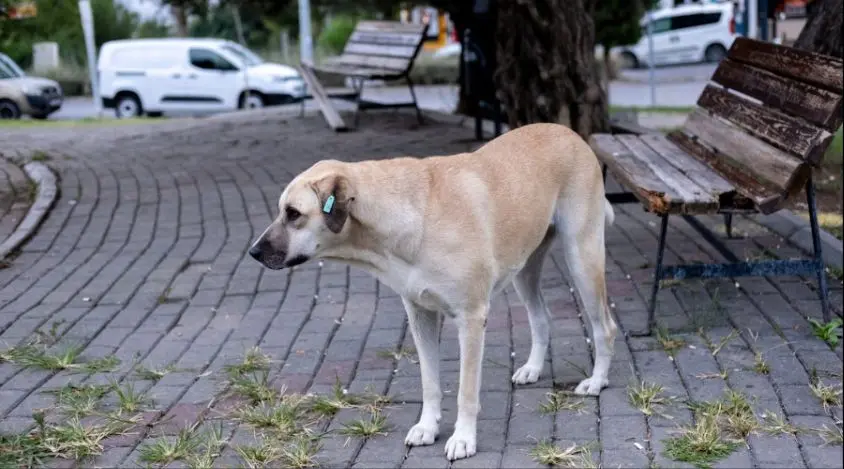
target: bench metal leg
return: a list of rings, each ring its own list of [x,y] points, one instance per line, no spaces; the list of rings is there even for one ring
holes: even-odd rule
[[[361,111],[361,107],[362,93],[364,86],[365,82],[365,78],[354,78],[353,80],[356,97],[355,99],[356,103],[354,115],[354,127],[357,128],[359,123],[359,115]]]
[[[723,214],[724,218],[725,230],[727,238],[732,238],[732,228],[733,214],[731,213],[725,213]]]
[[[423,117],[420,108],[419,110],[416,94],[414,89],[414,85],[411,79],[409,73],[406,77],[406,79],[412,99],[413,105],[416,112],[418,122],[420,125],[424,124]]]
[[[809,208],[810,224],[811,228],[814,252],[814,258],[817,268],[817,272],[819,291],[822,309],[823,321],[830,322],[830,310],[828,296],[828,286],[824,266],[820,236],[820,230],[818,221],[815,194],[815,188],[811,176],[806,185],[806,195]]]
[[[642,333],[630,334],[634,336],[650,336],[655,326],[655,313],[657,297],[663,275],[663,265],[665,245],[669,216],[668,214],[661,216],[661,224],[656,263],[654,283],[652,287],[650,301],[648,305],[648,314],[646,330]]]

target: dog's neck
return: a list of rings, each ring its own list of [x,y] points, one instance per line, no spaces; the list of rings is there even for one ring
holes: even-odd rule
[[[346,242],[327,250],[322,257],[348,263],[362,268],[379,277],[390,274],[389,270],[397,258],[409,265],[414,264],[423,234],[418,229],[424,225],[425,206],[428,196],[428,174],[424,164],[414,165],[395,165],[389,160],[349,163],[347,174],[355,191],[355,198],[350,207],[348,234]]]

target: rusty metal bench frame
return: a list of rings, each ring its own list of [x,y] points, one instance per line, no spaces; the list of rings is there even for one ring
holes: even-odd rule
[[[644,133],[623,129],[617,134],[596,134],[590,137],[590,144],[601,161],[605,178],[608,169],[628,191],[606,195],[611,203],[641,202],[647,210],[661,217],[654,282],[648,306],[647,328],[643,335],[650,335],[655,324],[656,299],[662,279],[679,279],[755,276],[817,275],[823,319],[830,320],[828,289],[822,253],[812,170],[819,166],[835,132],[842,124],[842,59],[745,38],[737,38],[698,100],[697,105],[680,130],[664,135],[656,132]],[[815,253],[810,259],[742,261],[694,216],[721,212],[724,218],[727,237],[732,237],[732,216],[736,213],[774,213],[801,192],[805,192]],[[669,215],[680,215],[723,255],[728,263],[663,266],[663,260]]]
[[[336,130],[346,130],[345,124],[330,104],[327,98],[336,98],[355,102],[354,127],[358,125],[360,111],[368,109],[401,108],[411,107],[415,109],[418,122],[423,124],[423,117],[418,105],[413,82],[410,76],[410,72],[424,42],[427,23],[422,25],[388,21],[363,21],[358,23],[346,44],[341,55],[329,58],[318,65],[305,61],[300,62],[300,70],[311,91],[305,99],[314,98],[318,100],[322,111],[331,126]],[[367,80],[377,80],[394,81],[403,79],[407,83],[411,97],[411,101],[395,103],[384,103],[362,99],[362,94]],[[336,93],[326,93],[314,72],[319,72],[351,78],[353,83],[352,89]],[[301,110],[304,111],[304,99]]]

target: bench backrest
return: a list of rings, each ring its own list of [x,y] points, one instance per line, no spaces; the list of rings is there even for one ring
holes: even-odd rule
[[[399,72],[407,72],[421,49],[425,36],[427,24],[406,24],[398,22],[382,21],[362,21],[357,24],[355,29],[348,40],[341,55],[336,61],[350,65],[392,70]]]
[[[759,205],[765,205],[766,211],[776,207],[804,187],[814,167],[819,165],[834,133],[842,123],[842,101],[844,93],[841,59],[765,42],[744,38],[737,38],[711,78],[714,83],[707,85],[680,132],[673,133],[670,138],[707,163]]]

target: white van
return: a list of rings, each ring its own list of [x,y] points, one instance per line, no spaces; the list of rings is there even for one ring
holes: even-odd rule
[[[104,108],[114,109],[117,117],[124,118],[145,115],[155,116],[170,112],[181,113],[203,113],[282,104],[300,101],[306,94],[304,82],[294,67],[266,62],[247,48],[228,40],[189,38],[166,38],[162,39],[137,39],[109,41],[102,45],[98,58],[99,92]]]
[[[701,62],[720,62],[726,55],[727,51],[737,36],[735,27],[734,4],[729,1],[714,3],[688,4],[651,12],[653,20],[652,27],[654,65],[662,65]],[[642,36],[638,43],[634,45],[614,48],[612,52],[619,57],[622,67],[634,68],[648,64],[649,53],[647,31],[647,15],[641,20]]]

